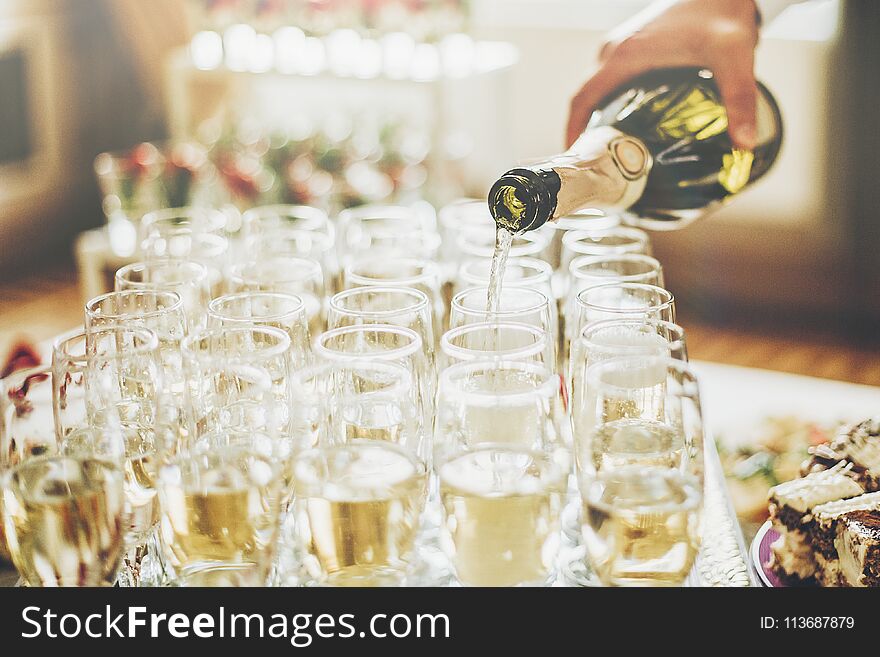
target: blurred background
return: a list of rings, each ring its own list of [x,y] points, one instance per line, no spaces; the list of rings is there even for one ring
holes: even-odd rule
[[[461,195],[483,196],[490,181],[513,162],[558,152],[569,98],[590,72],[603,33],[645,5],[643,0],[152,0],[0,0],[0,272],[5,283],[2,332],[28,331],[29,315],[10,314],[9,295],[61,311],[17,280],[33,273],[64,272],[56,283],[73,284],[74,243],[81,231],[107,223],[93,166],[96,154],[167,138],[199,140],[219,169],[225,196],[242,206],[278,201],[320,203],[331,209],[379,198],[422,196],[439,205]],[[875,353],[880,302],[878,191],[877,131],[870,129],[880,93],[877,4],[868,0],[815,0],[792,6],[764,30],[756,71],[778,98],[787,128],[782,156],[772,173],[722,212],[682,233],[655,235],[655,248],[687,318],[767,337],[767,351],[749,356],[724,343],[706,356],[716,359],[755,359],[772,368],[779,338],[801,338]],[[825,376],[880,383],[878,363],[843,359],[831,349],[810,366]],[[778,369],[798,369],[782,360]]]

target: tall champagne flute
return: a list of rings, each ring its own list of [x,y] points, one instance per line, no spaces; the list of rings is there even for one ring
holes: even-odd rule
[[[308,376],[310,387],[318,394],[304,396],[311,423],[320,426],[313,448],[298,453],[294,459],[295,529],[306,575],[315,583],[338,586],[400,585],[406,578],[426,498],[428,477],[427,458],[428,443],[413,388],[414,380],[409,370],[397,362],[362,357],[343,361],[328,360]]]
[[[302,205],[268,205],[251,208],[242,214],[242,233],[247,238],[266,236],[271,234],[288,230],[301,230],[313,232],[322,232],[331,237],[335,237],[335,228],[324,211],[318,208]]]
[[[208,269],[199,262],[172,260],[161,261],[132,263],[124,266],[117,271],[115,277],[115,291],[135,290],[139,291],[168,290],[179,293],[187,321],[187,331],[195,331],[205,326],[207,305],[211,297]]]
[[[680,586],[692,568],[701,540],[701,516],[704,474],[704,447],[698,384],[685,362],[656,356],[631,356],[599,361],[588,370],[584,430],[575,433],[579,483],[583,504],[582,522],[585,548],[594,570],[604,584],[619,586]]]
[[[411,206],[393,205],[367,205],[342,211],[338,218],[340,259],[343,267],[347,266],[352,260],[370,253],[377,242],[387,239],[399,239],[405,235],[413,235],[436,232],[436,214],[430,206],[424,203]]]
[[[230,292],[272,292],[296,295],[304,301],[311,335],[316,335],[323,330],[325,317],[324,301],[326,290],[324,275],[320,263],[308,258],[289,256],[273,256],[273,257],[239,263],[232,267],[230,277]]]
[[[549,263],[533,257],[510,257],[507,262],[504,274],[504,284],[537,289],[546,294],[548,298],[553,299],[552,277],[553,271]],[[465,261],[459,268],[455,282],[454,293],[473,287],[488,287],[490,279],[491,263],[491,258],[481,258]]]
[[[457,235],[455,243],[457,249],[462,255],[463,260],[476,259],[488,260],[492,258],[494,252],[496,227],[492,225],[478,225],[467,228]],[[512,241],[509,253],[511,258],[526,257],[539,258],[547,248],[549,244],[548,236],[540,231],[532,231],[516,235]]]
[[[209,318],[208,327],[212,329],[221,329],[229,327],[265,326],[277,328],[286,332],[290,339],[291,366],[300,367],[307,365],[311,359],[311,343],[305,302],[297,295],[272,292],[237,292],[236,293],[220,296],[210,302],[208,312]]]
[[[444,513],[442,541],[459,581],[466,585],[489,586],[542,585],[552,580],[559,541],[559,520],[571,466],[570,452],[556,421],[560,400],[558,378],[549,370],[530,362],[474,361],[451,366],[442,372],[438,393],[438,414],[434,445],[434,468],[437,473]]]
[[[340,270],[337,251],[332,234],[315,230],[289,229],[281,229],[248,238],[244,245],[244,257],[248,260],[259,260],[267,258],[282,257],[307,258],[318,262],[321,266],[328,292],[332,293],[340,289]]]
[[[645,318],[675,323],[675,300],[671,292],[658,286],[640,283],[621,282],[604,284],[586,288],[577,294],[575,300],[575,309],[571,323],[567,323],[567,335],[574,337],[579,335],[587,325],[593,322],[612,319],[634,318],[639,319]]]

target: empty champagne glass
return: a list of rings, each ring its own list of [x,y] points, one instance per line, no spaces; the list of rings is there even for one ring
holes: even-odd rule
[[[550,239],[550,244],[544,257],[554,268],[554,270],[559,270],[562,256],[562,240],[567,233],[576,230],[584,230],[587,225],[590,231],[614,228],[620,225],[620,217],[616,215],[606,215],[603,211],[592,209],[586,209],[544,224],[540,230],[547,233]],[[556,271],[560,274],[564,274],[564,271]]]
[[[221,296],[212,300],[208,309],[208,328],[219,329],[230,327],[266,326],[283,330],[290,337],[290,348],[291,366],[300,367],[307,365],[311,359],[311,343],[305,302],[297,295],[272,292],[241,292]]]
[[[571,466],[570,452],[556,421],[560,399],[558,379],[550,370],[532,362],[473,361],[453,365],[442,372],[438,392],[438,413],[434,444],[434,467],[439,479],[440,496],[443,506],[442,545],[450,558],[459,582],[466,585],[485,586],[544,585],[553,578],[559,539],[559,520]]]
[[[269,258],[239,263],[232,267],[230,278],[230,292],[275,292],[296,295],[304,301],[309,322],[310,335],[316,335],[324,329],[324,299],[326,291],[324,277],[320,263],[308,258],[285,256],[277,256]]]
[[[474,259],[491,259],[494,254],[496,229],[494,225],[490,226],[478,225],[465,229],[457,235],[455,244],[463,260]],[[540,257],[549,244],[549,240],[545,233],[538,231],[530,231],[515,235],[512,241],[508,257],[514,258],[523,257]]]
[[[252,208],[242,213],[242,233],[247,238],[261,237],[289,230],[298,230],[323,233],[335,240],[335,228],[324,211],[318,208],[302,205],[269,205]]]
[[[323,231],[296,229],[281,229],[248,238],[245,243],[245,255],[248,260],[259,260],[267,258],[284,257],[306,258],[318,262],[321,266],[326,286],[330,292],[338,290],[341,284],[337,252],[332,234]]]
[[[122,267],[116,272],[115,279],[116,291],[134,290],[139,291],[168,290],[178,293],[181,299],[187,321],[187,331],[196,331],[205,326],[207,304],[211,297],[208,269],[201,263],[189,261],[164,260],[162,261],[131,263]]]
[[[265,586],[272,565],[281,517],[283,484],[280,465],[260,448],[259,435],[250,432],[248,440],[228,439],[228,429],[201,436],[191,448],[174,456],[160,467],[158,481],[161,516],[161,532],[167,555],[177,575],[180,586]]]
[[[553,299],[552,278],[553,270],[548,262],[530,257],[508,258],[503,279],[505,285],[537,289],[546,294],[548,298]],[[491,267],[491,259],[481,259],[469,260],[463,263],[459,269],[454,287],[456,293],[472,287],[488,287],[489,283]]]
[[[438,220],[440,232],[442,239],[441,260],[445,269],[445,278],[450,279],[454,277],[462,260],[462,255],[458,249],[456,240],[463,230],[471,229],[476,226],[495,227],[495,222],[484,199],[476,199],[464,198],[455,201],[443,207],[438,213]]]
[[[280,329],[262,326],[245,326],[202,331],[188,337],[182,346],[192,417],[191,434],[196,438],[223,430],[250,431],[266,434],[280,441],[290,441],[290,408],[292,404],[290,382],[290,337]]]
[[[338,216],[340,254],[343,266],[349,264],[350,260],[371,252],[377,241],[388,239],[398,239],[405,235],[436,232],[436,214],[428,204],[420,203],[412,206],[392,205],[367,205],[345,210]]]
[[[534,362],[550,369],[556,367],[553,361],[554,343],[552,336],[541,328],[525,324],[509,322],[480,322],[467,324],[449,330],[441,337],[441,353],[438,364],[439,371],[459,362],[493,360]]]
[[[620,586],[680,586],[691,570],[700,545],[704,465],[703,431],[697,380],[684,362],[656,356],[630,356],[600,361],[588,369],[583,429],[575,434],[580,489],[583,502],[582,518],[584,542],[591,565],[603,584]]]

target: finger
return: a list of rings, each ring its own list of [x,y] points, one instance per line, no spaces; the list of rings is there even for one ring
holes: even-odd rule
[[[609,62],[603,66],[586,82],[572,99],[566,131],[566,147],[570,147],[583,131],[598,103],[613,90],[627,80],[644,71],[637,66],[628,62]]]
[[[754,74],[754,51],[752,47],[747,47],[728,54],[713,66],[713,70],[722,100],[726,106],[728,118],[728,128],[733,142],[739,148],[751,150],[755,147],[757,138],[756,119],[757,87]]]

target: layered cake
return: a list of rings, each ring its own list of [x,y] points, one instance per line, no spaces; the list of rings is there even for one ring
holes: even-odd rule
[[[880,490],[880,418],[873,418],[856,424],[844,427],[830,443],[819,445],[810,449],[811,458],[803,465],[802,474],[824,470],[844,461],[850,463],[853,476],[857,479],[866,491],[871,492]]]
[[[811,583],[817,580],[819,569],[813,545],[814,521],[813,510],[818,506],[832,501],[855,497],[864,494],[864,488],[854,479],[849,466],[840,463],[828,469],[810,473],[804,477],[780,484],[770,489],[769,496],[770,517],[774,529],[781,535],[771,546],[773,557],[772,568],[785,581],[792,583]]]
[[[853,511],[844,515],[839,524],[838,533],[835,543],[839,557],[841,576],[846,585],[864,587],[880,587],[880,513],[876,509],[872,511],[864,510]]]
[[[855,585],[853,580],[842,570],[844,564],[848,564],[851,572],[853,558],[859,561],[858,554],[852,556],[847,551],[853,543],[849,542],[845,551],[841,551],[841,537],[846,532],[849,521],[855,515],[866,516],[862,523],[868,522],[868,517],[875,517],[875,524],[880,517],[880,492],[873,492],[846,499],[828,502],[815,507],[812,512],[813,520],[811,527],[811,540],[817,567],[815,575],[817,582],[824,586],[844,586]],[[851,533],[851,538],[858,538]]]

